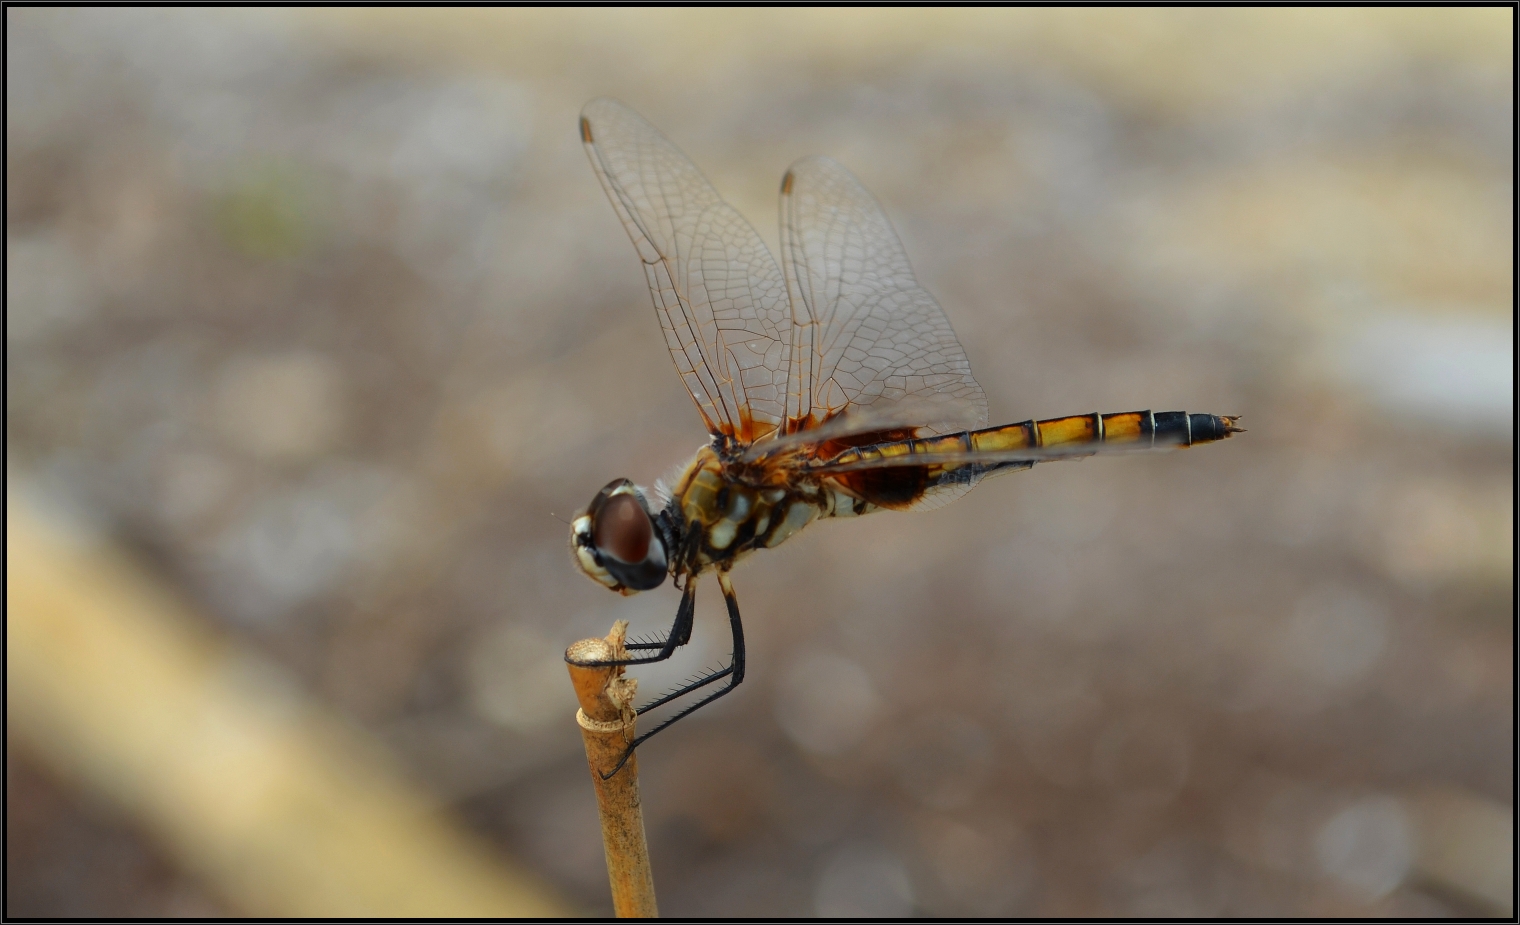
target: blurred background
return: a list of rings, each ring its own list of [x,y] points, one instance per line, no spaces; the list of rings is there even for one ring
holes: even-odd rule
[[[993,422],[1137,408],[1242,414],[1249,434],[1196,452],[1039,465],[939,511],[817,526],[735,572],[751,652],[746,685],[640,751],[646,819],[661,910],[670,915],[1464,915],[1510,913],[1513,842],[1513,15],[1511,10],[519,11],[78,11],[7,9],[7,455],[9,572],[6,913],[18,916],[610,912],[606,873],[562,649],[628,618],[636,633],[668,627],[679,595],[669,587],[624,600],[576,574],[564,522],[614,476],[649,483],[695,451],[705,434],[665,352],[635,255],[592,173],[575,132],[579,107],[599,94],[623,99],[675,140],[774,247],[776,184],[793,158],[827,153],[853,169],[893,217],[922,282],[944,305],[988,394]],[[646,695],[728,654],[720,600],[705,588],[694,643],[673,668],[638,672]]]

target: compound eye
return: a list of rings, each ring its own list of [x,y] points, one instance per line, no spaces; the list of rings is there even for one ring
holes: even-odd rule
[[[609,499],[597,514],[592,537],[594,545],[602,552],[624,563],[631,564],[643,563],[648,556],[652,537],[652,525],[648,516],[636,498],[630,494],[618,494]]]

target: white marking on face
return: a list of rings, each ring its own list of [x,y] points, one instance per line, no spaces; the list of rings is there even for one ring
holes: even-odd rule
[[[591,518],[587,515],[581,515],[572,522],[572,543],[576,563],[582,572],[595,581],[614,590],[618,589],[619,582],[597,562],[590,544],[591,530]]]

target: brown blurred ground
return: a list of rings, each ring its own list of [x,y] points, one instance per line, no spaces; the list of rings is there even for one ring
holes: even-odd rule
[[[310,695],[376,737],[457,818],[590,909],[609,909],[595,816],[559,652],[620,618],[661,630],[675,610],[671,589],[621,600],[574,574],[561,521],[613,476],[651,482],[702,442],[700,425],[665,357],[634,257],[580,150],[574,116],[587,98],[614,94],[650,117],[773,242],[775,184],[792,158],[822,152],[847,163],[882,201],[966,345],[997,421],[1144,407],[1245,414],[1246,436],[1190,454],[1049,465],[990,483],[944,511],[820,526],[735,574],[752,650],[749,683],[641,752],[656,883],[667,915],[1424,915],[1497,911],[1458,881],[1506,850],[1513,797],[1512,13],[1499,11],[817,13],[401,12],[304,14],[8,10],[7,473],[91,518],[175,583],[231,638],[283,666]],[[13,915],[202,915],[228,901],[224,885],[186,879],[145,831],[38,775],[21,748],[8,762],[7,912]],[[644,672],[646,692],[725,656],[720,609],[704,597],[693,652],[667,673]],[[1431,861],[1433,830],[1462,845]]]

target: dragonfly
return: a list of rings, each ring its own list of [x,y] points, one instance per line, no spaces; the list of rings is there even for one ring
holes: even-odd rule
[[[689,158],[630,107],[605,97],[584,106],[579,131],[593,169],[638,253],[670,355],[711,437],[669,483],[645,488],[623,477],[606,484],[570,525],[574,562],[591,579],[624,596],[656,588],[669,576],[682,594],[671,629],[662,637],[627,644],[629,658],[583,665],[641,665],[668,659],[692,637],[698,577],[712,572],[724,599],[733,643],[728,665],[703,674],[637,709],[639,715],[720,684],[630,743],[610,778],[648,738],[736,689],[745,678],[744,633],[730,572],[743,557],[779,545],[816,520],[941,507],[990,476],[1102,452],[1182,448],[1221,440],[1239,432],[1238,416],[1146,411],[1086,414],[988,427],[987,401],[944,311],[916,279],[901,243],[881,206],[846,168],[828,157],[809,156],[792,163],[780,185],[780,265],[752,226],[722,198]]]

